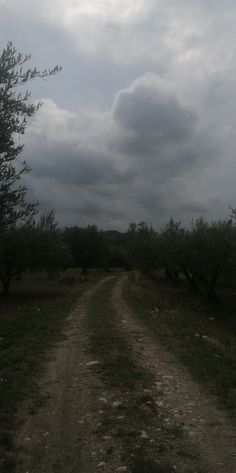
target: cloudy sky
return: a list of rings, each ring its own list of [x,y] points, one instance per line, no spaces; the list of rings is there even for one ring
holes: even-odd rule
[[[0,50],[9,40],[13,41],[18,50],[32,55],[31,64],[42,68],[63,65],[63,71],[54,77],[29,84],[34,100],[42,99],[45,104],[29,124],[24,140],[25,144],[24,156],[33,168],[26,181],[31,199],[39,200],[42,211],[53,208],[61,225],[84,225],[94,223],[103,228],[125,229],[130,221],[144,220],[158,228],[172,216],[188,224],[194,218],[203,215],[210,219],[228,216],[230,206],[236,206],[236,161],[235,157],[236,141],[236,0],[122,0],[0,0]]]

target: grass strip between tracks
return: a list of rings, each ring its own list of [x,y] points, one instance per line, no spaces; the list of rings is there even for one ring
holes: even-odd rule
[[[145,393],[152,387],[153,381],[151,373],[145,370],[137,363],[128,339],[118,323],[116,311],[111,303],[111,292],[116,280],[112,279],[102,285],[91,298],[85,323],[89,338],[89,352],[99,364],[95,368],[97,373],[101,376],[104,383],[104,390],[108,391],[108,400],[116,399],[120,401],[118,413],[124,420],[118,422],[111,405],[105,403],[101,426],[97,431],[101,436],[109,434],[122,444],[123,461],[133,473],[165,473],[173,471],[172,463],[176,435],[181,436],[180,432],[169,432],[165,431],[164,436],[168,437],[167,443],[159,436],[157,448],[155,443],[150,443],[150,438],[144,433],[157,430],[157,418],[161,428],[162,419],[158,415],[157,407],[153,398]]]

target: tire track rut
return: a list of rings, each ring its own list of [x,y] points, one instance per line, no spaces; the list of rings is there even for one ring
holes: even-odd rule
[[[97,466],[103,454],[104,443],[97,438],[96,430],[99,425],[100,417],[99,411],[100,405],[99,399],[104,391],[104,387],[96,372],[96,368],[87,352],[87,338],[83,328],[83,322],[86,315],[88,303],[100,286],[111,278],[105,278],[84,294],[67,320],[68,324],[65,333],[65,340],[59,343],[52,351],[51,360],[46,367],[44,376],[39,381],[40,396],[43,400],[42,406],[37,408],[32,415],[32,406],[29,401],[23,406],[19,414],[18,421],[19,428],[16,437],[16,445],[18,457],[17,473],[92,473],[97,471]],[[114,456],[109,472],[116,470],[116,456]]]
[[[191,376],[183,366],[179,364],[172,354],[165,350],[146,328],[138,322],[134,314],[123,299],[122,292],[122,285],[125,279],[121,279],[113,289],[112,297],[113,305],[117,312],[117,318],[123,328],[124,335],[132,346],[138,363],[152,374],[154,380],[154,384],[149,394],[159,408],[159,416],[165,419],[167,426],[179,429],[184,437],[184,442],[176,437],[177,455],[179,450],[180,456],[176,460],[176,469],[183,472],[184,462],[181,458],[183,447],[186,448],[186,455],[199,456],[202,471],[213,473],[234,473],[236,469],[236,432],[227,414],[218,407],[214,398],[207,396],[203,388],[193,380]],[[157,417],[156,422],[159,422]]]

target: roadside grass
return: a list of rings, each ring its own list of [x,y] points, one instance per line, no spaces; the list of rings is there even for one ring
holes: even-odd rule
[[[20,281],[16,281],[12,289],[12,293],[7,300],[3,298],[0,299],[0,427],[0,470],[9,473],[15,469],[14,432],[16,425],[16,418],[18,407],[23,400],[30,399],[33,410],[43,401],[39,396],[38,392],[37,379],[48,356],[48,352],[63,336],[62,331],[63,325],[75,301],[86,289],[91,284],[90,280],[79,285],[63,285],[58,282],[49,280],[43,275],[36,277],[27,275]]]
[[[114,278],[102,284],[91,298],[85,322],[89,340],[89,352],[95,360],[100,363],[96,366],[96,371],[103,380],[105,390],[110,401],[104,404],[101,425],[96,432],[102,436],[112,434],[121,443],[123,462],[132,473],[165,473],[173,471],[173,459],[182,437],[182,433],[177,428],[174,434],[170,427],[170,434],[166,436],[168,428],[164,423],[155,401],[151,396],[145,393],[152,389],[154,381],[152,374],[139,365],[124,331],[120,328],[116,318],[117,314],[111,302],[111,290],[118,279]],[[159,427],[163,424],[164,437],[159,436],[157,449],[155,442],[153,444],[149,442],[152,430],[156,432],[157,424],[157,418]],[[110,405],[114,399],[118,401],[117,407]],[[149,433],[146,437],[145,431]],[[117,419],[124,419],[123,421]]]
[[[235,414],[236,406],[236,338],[231,318],[231,324],[227,326],[226,320],[219,307],[209,307],[197,299],[181,286],[177,287],[169,284],[161,279],[156,285],[151,281],[143,277],[135,281],[125,280],[123,287],[125,300],[140,320],[151,329],[152,333],[176,355],[186,366],[194,377],[214,393],[223,404]]]

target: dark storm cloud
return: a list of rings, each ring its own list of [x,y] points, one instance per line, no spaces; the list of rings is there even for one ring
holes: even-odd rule
[[[27,135],[28,139],[25,155],[32,164],[32,177],[30,187],[33,195],[38,196],[43,208],[57,207],[59,214],[67,216],[62,220],[67,223],[72,215],[87,220],[93,219],[109,226],[115,221],[117,226],[135,219],[146,219],[154,221],[164,218],[168,211],[167,199],[174,202],[170,192],[170,183],[177,177],[204,164],[209,158],[209,151],[205,145],[195,112],[184,104],[170,88],[155,74],[146,74],[133,82],[129,88],[118,93],[110,112],[80,116],[57,107],[52,100],[44,99],[44,106],[36,117]],[[132,147],[127,145],[127,137],[132,135]],[[175,190],[175,185],[173,181],[172,194]]]
[[[158,161],[162,161],[164,150],[175,147],[177,154],[179,146],[189,142],[197,127],[197,117],[195,113],[183,105],[179,101],[166,87],[164,83],[159,77],[152,74],[147,74],[132,85],[129,89],[119,93],[115,101],[113,112],[114,119],[118,125],[120,131],[117,141],[114,145],[128,155],[131,155],[147,157],[154,154],[157,156]]]
[[[180,175],[196,166],[202,166],[212,160],[215,150],[212,144],[208,142],[204,132],[199,125],[198,117],[194,110],[185,105],[171,89],[155,74],[146,74],[131,85],[129,89],[121,91],[117,96],[112,111],[112,117],[116,125],[113,133],[109,138],[109,146],[114,150],[123,154],[136,170],[137,174],[144,176],[148,179],[159,182],[175,176]]]
[[[177,99],[173,95],[164,93],[160,90],[157,90],[150,87],[137,87],[136,89],[120,93],[117,99],[114,110],[114,118],[125,132],[130,132],[134,134],[134,139],[139,139],[145,141],[148,151],[149,146],[156,148],[166,143],[172,144],[173,143],[177,144],[189,137],[195,127],[197,119],[196,115],[186,108],[180,105]],[[141,150],[135,147],[134,152],[135,154]]]
[[[41,153],[41,159],[36,159],[30,160],[30,149],[25,155],[32,164],[33,168],[33,173],[35,177],[46,177],[55,179],[59,182],[85,186],[91,186],[95,184],[104,185],[108,184],[130,183],[133,178],[133,174],[131,170],[124,172],[116,168],[115,162],[112,162],[106,154],[99,150],[87,149],[74,149],[67,144],[63,143],[52,148],[40,145],[36,148],[37,154]]]

